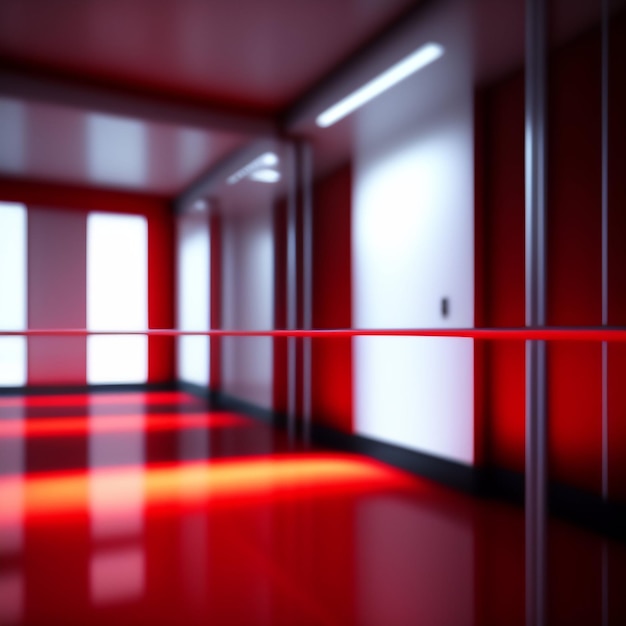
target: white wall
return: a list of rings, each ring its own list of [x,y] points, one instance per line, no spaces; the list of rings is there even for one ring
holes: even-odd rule
[[[273,299],[274,287],[273,223],[271,213],[267,211],[259,214],[224,217],[222,235],[223,265],[222,272],[223,303],[222,320],[224,329],[261,330],[273,329],[274,307]],[[273,359],[273,344],[271,338],[231,338],[223,338],[222,349],[222,390],[226,393],[264,408],[272,409]]]
[[[205,214],[191,213],[178,217],[177,270],[177,304],[178,326],[180,330],[208,331],[210,322],[210,249],[208,216]],[[180,380],[208,387],[210,373],[209,338],[200,336],[184,336],[178,338],[177,346],[178,354],[178,376]]]
[[[432,40],[445,46],[445,56],[366,106],[357,116],[357,139],[354,160],[352,239],[353,261],[353,326],[359,328],[463,327],[474,326],[473,138],[473,103],[470,68],[458,12],[439,6],[424,19],[414,36],[416,48]],[[354,388],[356,432],[366,436],[468,464],[473,463],[473,345],[471,340],[426,338],[358,338],[354,344]],[[441,313],[441,298],[448,298],[450,313],[445,319]]]

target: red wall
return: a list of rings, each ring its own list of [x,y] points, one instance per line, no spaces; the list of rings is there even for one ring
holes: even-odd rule
[[[312,325],[314,329],[350,328],[351,324],[351,168],[346,166],[314,184],[313,194],[312,245],[313,250],[312,281],[313,298]],[[311,351],[311,407],[312,421],[347,432],[352,432],[352,351],[350,338],[313,339]],[[280,329],[287,327],[287,203],[283,200],[276,204],[274,216],[275,266],[275,328]],[[274,410],[287,413],[287,339],[277,337],[274,341]],[[304,222],[301,215],[296,216],[296,234],[300,253],[296,260],[299,268],[297,297],[298,321],[300,328],[303,322],[302,246]],[[298,340],[296,358],[298,379],[302,380],[302,341]],[[301,407],[302,387],[297,384],[296,395],[296,406]]]
[[[282,200],[276,204],[274,213],[274,329],[287,329],[287,212],[287,205],[286,200]],[[287,338],[274,338],[273,343],[273,407],[276,412],[286,415],[288,408],[287,363]]]
[[[609,111],[610,128],[609,149],[609,251],[609,270],[608,274],[609,292],[609,302],[608,319],[609,325],[626,325],[626,114],[626,81],[624,77],[626,65],[626,12],[622,11],[620,18],[613,18],[610,34],[610,61],[609,66],[610,88]],[[613,344],[608,347],[608,380],[609,492],[616,498],[626,501],[626,344]]]
[[[352,324],[351,287],[351,194],[352,179],[350,167],[346,166],[316,184],[314,191],[313,230],[313,327],[317,329],[350,328]],[[313,339],[312,352],[312,414],[315,421],[349,433],[353,431],[352,390],[352,343],[350,338]]]
[[[222,218],[218,213],[210,216],[209,231],[210,241],[209,245],[210,261],[210,329],[221,329],[222,325]],[[221,338],[212,336],[209,341],[210,375],[209,388],[215,391],[220,389],[221,385]]]
[[[488,90],[482,100],[483,156],[484,222],[483,226],[484,300],[483,312],[485,325],[489,327],[522,327],[525,321],[524,300],[524,99],[523,75],[517,74]],[[525,386],[524,345],[517,342],[492,342],[485,345],[485,420],[484,449],[485,461],[507,469],[524,471],[524,424]]]
[[[28,318],[27,325],[28,329],[85,328],[87,324],[87,266],[87,214],[79,211],[44,208],[29,205],[27,223],[28,240],[27,247],[27,286]],[[65,385],[84,384],[87,353],[87,337],[58,337],[30,337],[27,341],[28,357],[27,361],[28,371],[27,380],[30,385],[50,384]]]
[[[175,288],[175,261],[174,220],[169,206],[163,201],[153,200],[154,207],[136,211],[146,216],[148,223],[148,299],[149,309],[148,320],[150,328],[173,328],[175,324],[174,300]],[[148,383],[169,382],[175,380],[175,348],[174,339],[170,337],[149,337],[148,348]]]
[[[600,36],[597,30],[576,39],[551,55],[549,70],[548,113],[548,186],[547,275],[548,281],[547,324],[565,326],[599,325],[601,321],[601,163]],[[500,327],[524,325],[524,79],[520,72],[488,88],[481,99],[479,130],[482,125],[484,221],[481,234],[484,238],[483,297],[485,324]],[[551,479],[600,494],[601,490],[601,345],[589,343],[553,343],[548,346],[549,469]],[[485,368],[485,462],[522,472],[524,464],[524,345],[504,342],[487,345]],[[626,59],[626,22],[623,15],[612,24],[612,50],[610,140],[610,325],[626,324],[626,295],[621,278],[626,262],[623,239],[626,225],[624,169],[626,150],[626,135],[622,113],[626,108],[624,83],[618,77]],[[626,378],[626,351],[614,344],[610,348],[610,495],[623,498],[626,492],[626,401],[617,381]]]
[[[10,201],[54,209],[78,210],[84,213],[91,210],[144,215],[148,223],[148,291],[149,305],[148,320],[151,328],[172,328],[174,324],[174,245],[173,222],[171,211],[165,198],[132,193],[17,180],[0,179],[0,198],[4,201]],[[172,338],[162,337],[149,337],[148,382],[168,382],[174,380],[174,343]],[[37,384],[44,383],[38,379]]]

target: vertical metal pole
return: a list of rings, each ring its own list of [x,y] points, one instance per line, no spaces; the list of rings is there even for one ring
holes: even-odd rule
[[[546,45],[545,8],[543,0],[526,0],[525,156],[526,200],[526,324],[533,327],[545,325],[546,297]],[[529,340],[526,344],[526,458],[525,481],[526,547],[526,621],[528,626],[541,626],[546,623],[546,515],[547,511],[546,406],[546,355],[545,342]]]
[[[602,201],[601,211],[602,229],[602,326],[608,325],[608,142],[609,138],[608,129],[608,119],[609,115],[608,104],[609,75],[608,66],[609,55],[608,0],[602,0],[601,31],[601,161],[602,171],[601,175]],[[602,342],[602,491],[604,500],[608,499],[608,356],[608,342]]]
[[[303,325],[304,329],[312,329],[313,281],[313,230],[312,181],[312,149],[309,143],[301,142],[300,147],[300,185],[303,214]],[[311,412],[312,338],[303,338],[303,437],[305,444],[309,445],[311,434]]]
[[[601,168],[601,188],[602,270],[602,326],[608,325],[608,166],[609,116],[609,13],[608,0],[602,0],[601,9]],[[602,342],[602,492],[603,498],[606,502],[609,496],[608,453],[608,342]],[[601,623],[605,626],[609,623],[609,582],[608,547],[605,539],[602,548],[601,604],[602,608]]]
[[[291,331],[297,327],[297,290],[296,223],[297,201],[297,182],[298,172],[296,147],[293,142],[289,142],[287,146],[289,169],[289,186],[287,216],[287,326]],[[289,442],[294,443],[296,431],[296,387],[297,365],[296,341],[295,337],[287,337],[287,426]]]
[[[609,561],[608,546],[606,538],[602,541],[601,582],[601,622],[602,626],[608,626],[609,622]]]

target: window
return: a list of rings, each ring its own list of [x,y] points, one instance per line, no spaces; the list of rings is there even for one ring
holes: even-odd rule
[[[27,214],[25,205],[10,203],[0,203],[0,330],[23,330],[27,328]],[[0,386],[22,386],[27,382],[27,356],[26,337],[15,336],[11,337],[1,336],[0,341]]]
[[[88,216],[87,229],[87,329],[92,330],[146,330],[148,324],[147,289],[147,220],[141,216],[92,213]],[[87,382],[91,384],[98,383],[144,383],[147,379],[147,337],[130,335],[97,335],[87,337]]]
[[[178,237],[178,325],[181,330],[192,331],[203,331],[208,329],[210,298],[209,287],[210,265],[209,229],[206,215],[190,215],[179,218]],[[181,380],[203,386],[208,385],[210,368],[209,355],[209,338],[202,336],[181,336],[178,341],[178,373]]]

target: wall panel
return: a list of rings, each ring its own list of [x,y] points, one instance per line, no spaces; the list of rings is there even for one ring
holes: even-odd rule
[[[267,210],[256,214],[224,217],[222,235],[223,266],[222,271],[222,323],[224,329],[267,330],[274,328],[274,251],[272,214]],[[273,344],[271,337],[225,337],[222,341],[222,390],[226,393],[264,408],[272,409],[273,404],[273,382],[272,378]]]
[[[174,289],[173,270],[174,266],[173,217],[167,200],[162,197],[103,189],[90,188],[22,180],[0,178],[0,198],[7,201],[22,202],[41,211],[61,212],[73,225],[86,220],[86,214],[90,211],[109,211],[115,213],[144,215],[148,221],[149,240],[148,261],[149,305],[148,321],[151,327],[173,328],[174,324]],[[173,338],[149,338],[148,382],[168,382],[174,380]],[[31,364],[38,384],[46,384],[53,381],[40,375],[50,370],[51,362],[49,358],[58,358],[56,347],[40,362]],[[67,249],[78,250],[83,243],[77,240],[66,238]],[[56,264],[66,261],[56,259],[50,267],[57,277]],[[54,248],[57,244],[51,240],[43,246]],[[38,316],[45,313],[29,311]],[[54,286],[56,281],[50,280],[50,287]],[[86,378],[83,372],[82,380],[84,384]],[[76,315],[79,307],[71,314]],[[42,266],[41,272],[48,271]],[[36,281],[41,284],[41,277]]]
[[[32,207],[28,209],[29,222],[28,233],[28,289],[29,293],[28,320],[30,329],[86,328],[86,214],[82,212]],[[30,337],[28,341],[29,367],[28,383],[32,385],[58,384],[63,385],[78,385],[86,383],[86,337]]]
[[[352,179],[350,166],[346,166],[317,183],[314,188],[313,230],[313,329],[350,328],[352,319],[351,284],[351,243]],[[351,433],[353,428],[352,385],[352,340],[348,338],[313,339],[312,346],[312,414],[314,421]]]
[[[550,60],[548,183],[548,271],[547,320],[549,325],[580,326],[601,324],[601,167],[600,32],[597,28],[587,31],[551,53]],[[487,326],[522,326],[524,322],[524,98],[522,74],[510,75],[485,89],[484,142],[485,180],[485,317]],[[548,350],[549,473],[550,479],[600,495],[601,491],[601,348],[599,344],[553,343]],[[626,64],[626,19],[623,11],[611,19],[609,95],[609,325],[625,325],[626,298],[623,283],[626,186],[623,173],[626,162],[626,129],[622,113],[626,105],[626,90],[620,77]],[[520,472],[524,470],[524,345],[492,342],[487,348],[486,376],[487,463]],[[609,345],[609,497],[626,499],[626,427],[626,401],[620,381],[626,376],[626,362],[620,344]]]

